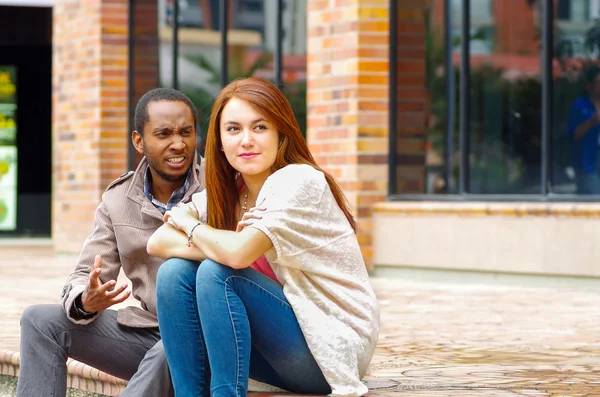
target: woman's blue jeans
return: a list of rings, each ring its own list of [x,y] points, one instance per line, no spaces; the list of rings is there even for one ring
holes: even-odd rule
[[[236,270],[207,259],[201,263],[180,259],[170,259],[160,267],[157,280],[157,309],[159,325],[175,391],[176,397],[221,396],[246,397],[249,377],[296,393],[329,394],[331,390],[308,347],[291,306],[283,294],[282,286],[256,270],[249,268]]]

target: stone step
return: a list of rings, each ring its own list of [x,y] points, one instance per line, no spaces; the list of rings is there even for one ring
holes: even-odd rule
[[[114,397],[118,396],[125,387],[128,382],[107,374],[70,358],[67,362],[67,388],[70,389],[66,396],[73,397],[103,397],[107,396]],[[6,350],[0,350],[0,385],[0,397],[13,397],[16,390],[16,381],[19,371],[20,357],[19,353]]]

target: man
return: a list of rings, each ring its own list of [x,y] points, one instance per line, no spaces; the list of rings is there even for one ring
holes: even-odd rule
[[[94,230],[85,243],[74,271],[68,278],[62,292],[61,305],[37,305],[25,309],[21,321],[21,365],[17,391],[17,397],[57,397],[66,395],[66,359],[70,357],[120,378],[128,379],[129,383],[121,396],[165,397],[173,394],[168,368],[160,337],[156,315],[156,299],[155,286],[157,270],[164,260],[147,255],[146,242],[154,231],[163,224],[163,214],[178,203],[204,188],[203,168],[196,161],[196,111],[190,99],[174,89],[154,89],[140,99],[135,112],[135,131],[131,134],[135,149],[145,156],[136,170],[123,175],[108,186],[96,211]],[[110,307],[124,301],[131,293],[140,303],[141,308],[131,306],[115,311]],[[117,285],[116,280],[121,268],[132,283],[132,291],[127,290],[127,285]]]
[[[587,94],[579,98],[572,104],[567,121],[567,135],[571,140],[573,148],[572,154],[576,185],[578,194],[600,194],[600,176],[599,171],[600,159],[598,146],[600,142],[600,67],[593,65],[584,72],[584,77]]]

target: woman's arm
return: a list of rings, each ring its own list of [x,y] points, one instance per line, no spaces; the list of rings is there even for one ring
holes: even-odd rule
[[[250,227],[246,227],[239,232],[220,230],[216,229],[204,224],[194,228],[191,240],[194,246],[208,258],[227,266],[237,269],[245,268],[249,266],[273,247],[271,240],[260,230]],[[187,234],[195,226],[197,222],[185,222],[181,229]],[[179,244],[185,245],[187,241],[187,236],[184,242]]]
[[[199,249],[195,245],[187,246],[187,235],[183,232],[175,228],[169,224],[166,223],[154,232],[147,244],[147,251],[150,255],[165,259],[173,258],[175,257],[197,261],[201,261],[207,258],[205,254]]]

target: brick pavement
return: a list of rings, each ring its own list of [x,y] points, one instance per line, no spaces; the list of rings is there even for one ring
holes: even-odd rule
[[[382,313],[381,335],[368,380],[371,390],[370,396],[577,396],[600,396],[600,292],[553,289],[535,289],[478,285],[464,285],[414,282],[389,278],[373,278],[373,283],[381,303]],[[21,312],[28,304],[56,302],[64,279],[73,266],[76,258],[72,256],[54,257],[44,250],[16,252],[0,246],[0,349],[18,350],[18,320]],[[253,393],[257,397],[275,394]]]

